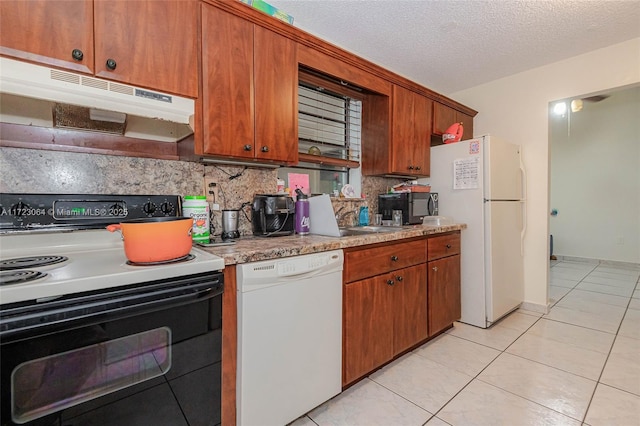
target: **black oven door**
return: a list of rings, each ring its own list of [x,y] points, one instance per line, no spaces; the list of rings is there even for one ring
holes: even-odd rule
[[[31,426],[132,425],[215,425],[220,423],[221,371],[221,312],[222,276],[219,272],[178,279],[164,280],[103,292],[83,293],[39,303],[3,305],[0,311],[1,415],[2,425],[26,424]]]

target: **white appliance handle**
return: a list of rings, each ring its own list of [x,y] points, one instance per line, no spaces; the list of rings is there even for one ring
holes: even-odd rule
[[[522,183],[521,181],[522,189],[522,218],[521,243],[521,255],[524,256],[524,240],[526,232],[527,226],[526,200],[527,186],[527,177],[526,170],[522,161],[522,146],[520,146],[520,170],[522,178]]]
[[[527,175],[522,158],[522,146],[520,146],[519,161],[519,167],[522,179],[521,180],[522,191],[521,192],[521,199],[526,201],[527,197]]]
[[[524,256],[524,240],[526,232],[527,226],[527,215],[526,210],[527,204],[526,206],[526,201],[522,200],[521,202],[522,208],[521,207],[522,212],[522,216],[523,224],[521,232],[521,255]]]

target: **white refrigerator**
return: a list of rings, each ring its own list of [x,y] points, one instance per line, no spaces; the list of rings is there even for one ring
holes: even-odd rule
[[[488,327],[505,315],[520,306],[524,297],[523,256],[523,241],[526,228],[525,205],[525,189],[526,177],[520,154],[520,146],[502,141],[488,136],[437,146],[431,148],[431,177],[421,181],[430,183],[432,192],[437,192],[439,197],[439,214],[453,218],[456,222],[468,224],[461,234],[461,297],[462,311],[461,322],[484,328]]]

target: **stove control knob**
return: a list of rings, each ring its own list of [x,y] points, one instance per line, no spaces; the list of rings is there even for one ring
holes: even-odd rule
[[[28,205],[21,201],[17,202],[19,203],[12,205],[10,209],[10,214],[14,216],[20,217],[25,215],[29,207]]]
[[[161,204],[160,209],[163,214],[168,215],[174,212],[174,206],[172,203],[168,202],[165,202]]]
[[[117,202],[112,205],[109,208],[108,212],[109,216],[116,217],[126,217],[126,209],[122,203]]]
[[[156,210],[156,206],[155,204],[151,202],[148,202],[143,205],[143,211],[148,215],[152,215]]]

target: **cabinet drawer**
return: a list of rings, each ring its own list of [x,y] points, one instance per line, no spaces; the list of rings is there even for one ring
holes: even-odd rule
[[[402,268],[426,262],[426,245],[425,240],[418,240],[404,243],[396,243],[389,245],[354,251],[345,253],[344,274],[344,282],[350,282],[385,273]]]
[[[460,254],[460,234],[458,233],[429,238],[427,241],[427,248],[428,260],[432,260],[456,254]]]

